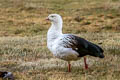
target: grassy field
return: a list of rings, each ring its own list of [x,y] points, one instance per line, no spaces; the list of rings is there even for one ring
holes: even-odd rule
[[[14,75],[16,80],[120,80],[120,25],[120,0],[0,0],[0,71],[8,71],[13,72]],[[62,15],[64,22],[63,32],[66,33],[71,33],[89,40],[95,43],[100,45],[104,50],[105,58],[103,59],[96,58],[89,56],[87,56],[87,61],[89,65],[89,69],[87,70],[84,69],[83,58],[77,61],[73,62],[72,63],[72,72],[68,73],[67,70],[67,62],[58,59],[53,56],[47,48],[46,45],[46,34],[49,27],[50,26],[50,22],[45,21],[45,18],[52,13],[57,13]],[[103,44],[98,44],[101,43]]]

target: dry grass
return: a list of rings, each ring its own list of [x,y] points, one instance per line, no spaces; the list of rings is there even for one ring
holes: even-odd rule
[[[120,57],[120,21],[120,0],[73,0],[60,0],[62,1],[56,0],[0,0],[0,55],[0,71],[9,71],[13,72],[14,75],[16,80],[119,80],[120,78]],[[104,53],[106,57],[103,59],[96,58],[88,56],[87,57],[87,61],[89,65],[89,69],[87,70],[84,69],[83,59],[77,60],[79,61],[72,62],[72,72],[70,73],[67,72],[67,63],[64,61],[57,59],[53,57],[52,53],[50,53],[46,46],[46,33],[50,24],[49,22],[44,21],[45,17],[46,17],[51,13],[58,13],[62,15],[63,16],[64,24],[64,28],[63,26],[64,33],[72,33],[82,37],[97,44],[102,43],[101,45],[102,46],[105,52]]]
[[[84,69],[83,59],[81,58],[80,60],[73,62],[72,63],[72,72],[70,73],[67,72],[67,62],[54,58],[52,54],[50,53],[46,47],[46,36],[42,36],[26,37],[1,37],[0,40],[0,46],[1,44],[0,50],[1,60],[0,65],[1,63],[0,70],[5,70],[13,72],[17,80],[60,80],[103,80],[119,80],[120,77],[119,76],[120,68],[119,70],[120,65],[119,60],[120,62],[120,49],[119,51],[120,45],[120,40],[119,42],[120,37],[120,33],[96,33],[98,34],[90,33],[82,33],[77,36],[79,36],[83,37],[97,44],[102,42],[101,46],[102,46],[105,51],[105,53],[104,53],[106,57],[103,59],[96,58],[88,56],[87,59],[87,61],[89,65],[89,69],[87,70]]]
[[[120,0],[78,0],[72,1],[74,0],[69,0],[65,1],[63,0],[59,1],[53,0],[49,1],[49,0],[10,0],[3,1],[5,0],[0,0],[0,36],[17,36],[15,35],[22,36],[32,36],[36,35],[45,34],[48,29],[48,22],[44,21],[45,17],[49,15],[47,14],[54,13],[58,13],[62,15],[64,19],[64,32],[74,33],[77,34],[81,32],[119,32],[120,30],[119,25],[120,27],[120,18],[119,20],[120,14]],[[74,31],[71,29],[74,28]]]

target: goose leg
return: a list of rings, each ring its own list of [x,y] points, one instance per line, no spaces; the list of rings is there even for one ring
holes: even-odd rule
[[[71,72],[71,65],[69,60],[68,63],[68,72]]]
[[[84,57],[84,59],[85,69],[88,69],[88,65],[86,61],[86,57]]]

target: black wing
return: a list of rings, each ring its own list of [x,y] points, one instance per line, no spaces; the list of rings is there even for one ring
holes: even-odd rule
[[[82,38],[72,35],[67,35],[67,37],[63,37],[67,40],[63,42],[65,43],[64,47],[68,48],[72,48],[74,50],[79,53],[79,57],[84,57],[82,56],[90,55],[96,57],[104,58],[104,56],[103,52],[104,52],[102,48],[97,45],[86,40]]]

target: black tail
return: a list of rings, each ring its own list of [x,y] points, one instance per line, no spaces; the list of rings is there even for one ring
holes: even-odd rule
[[[102,52],[102,55],[99,56],[99,58],[104,58],[105,57]]]
[[[90,55],[95,57],[104,58],[104,54],[102,53],[104,52],[102,48],[95,44],[89,42],[88,49],[90,52],[89,56]]]

